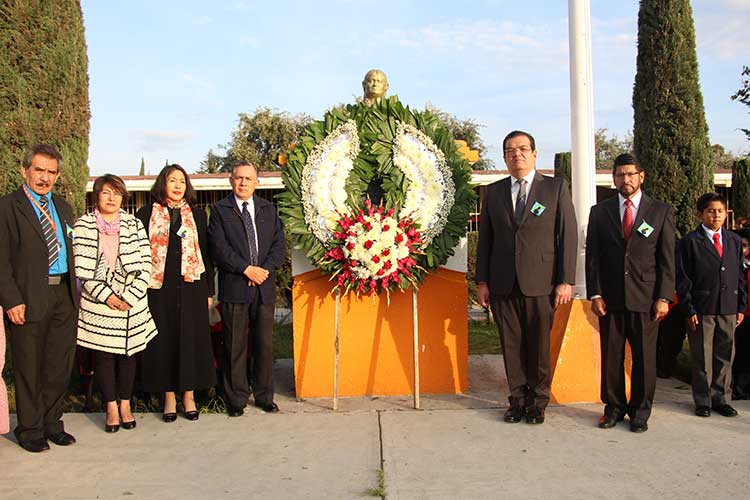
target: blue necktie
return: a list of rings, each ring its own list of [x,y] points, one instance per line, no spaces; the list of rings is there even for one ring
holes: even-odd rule
[[[250,253],[251,265],[257,266],[258,262],[258,253],[252,217],[248,210],[248,201],[243,202],[242,218],[246,231]]]

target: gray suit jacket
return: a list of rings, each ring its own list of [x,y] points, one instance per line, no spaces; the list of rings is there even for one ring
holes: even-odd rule
[[[521,293],[526,296],[540,296],[552,294],[555,286],[564,283],[575,283],[577,245],[577,223],[568,185],[564,180],[543,176],[537,172],[528,195],[523,217],[517,226],[513,219],[514,210],[511,197],[511,176],[487,186],[480,218],[476,270],[476,282],[487,283],[491,294],[501,296],[510,294],[517,279]]]

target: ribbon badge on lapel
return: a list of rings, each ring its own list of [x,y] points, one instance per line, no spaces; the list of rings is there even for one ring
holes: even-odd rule
[[[73,240],[75,237],[75,233],[73,229],[70,225],[66,223],[65,226],[65,230],[67,237],[71,240]]]
[[[535,202],[530,210],[530,212],[534,215],[538,217],[539,216],[546,210],[546,207],[540,203],[539,202]]]
[[[637,232],[641,234],[646,238],[650,236],[654,230],[655,229],[644,220],[641,225],[637,228]]]

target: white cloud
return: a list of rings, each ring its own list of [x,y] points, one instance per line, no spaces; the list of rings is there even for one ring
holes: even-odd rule
[[[259,38],[251,36],[245,35],[241,37],[240,36],[239,43],[244,46],[248,46],[254,48],[258,48],[260,47],[260,43]]]
[[[203,16],[197,17],[192,20],[193,25],[198,26],[204,26],[212,23],[213,21],[211,17],[205,15]]]
[[[193,141],[195,135],[192,131],[148,129],[141,129],[139,130],[134,130],[132,134],[134,141],[138,146],[140,151],[147,153],[172,152],[183,149]]]
[[[694,11],[697,44],[700,50],[704,51],[708,54],[725,60],[744,59],[747,53],[747,48],[750,44],[750,31],[747,26],[748,16],[750,12],[750,3],[746,0],[715,0],[710,2],[706,1],[697,2]]]

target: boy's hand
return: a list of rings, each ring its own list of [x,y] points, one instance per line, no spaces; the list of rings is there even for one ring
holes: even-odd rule
[[[687,325],[690,329],[693,333],[696,329],[698,325],[698,317],[697,315],[693,315],[687,318]]]
[[[738,313],[737,315],[736,326],[739,326],[742,322],[744,319],[744,313]]]

